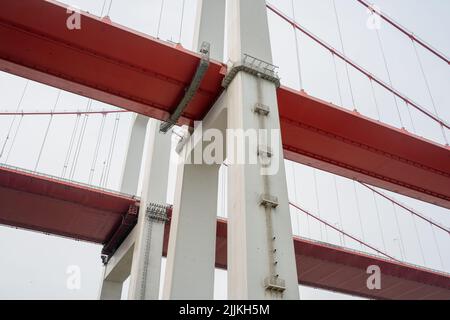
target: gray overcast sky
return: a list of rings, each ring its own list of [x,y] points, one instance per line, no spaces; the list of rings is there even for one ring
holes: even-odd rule
[[[417,219],[386,201],[348,180],[286,161],[286,168],[290,199],[335,225],[398,258],[416,264],[450,273],[450,240],[447,234]],[[99,256],[101,246],[0,226],[0,298],[53,299],[97,299],[102,270]],[[184,47],[191,49],[196,4],[196,0],[186,0],[182,32],[180,40],[181,0],[165,0],[159,35],[157,35],[161,0],[113,0],[110,15],[113,21],[148,34],[176,42],[181,41]],[[446,54],[450,56],[450,0],[375,0],[376,4],[386,13]],[[336,0],[345,51],[348,56],[387,82],[388,78],[375,31],[365,27],[368,15],[365,9],[354,0]],[[433,112],[433,108],[410,40],[382,22],[380,33],[393,86]],[[34,169],[49,117],[14,118],[1,116],[0,121],[0,143],[3,144],[13,120],[12,133],[17,133],[13,144],[9,141],[0,162],[28,169]],[[298,33],[301,67],[304,88],[309,94],[340,105],[333,60],[329,53]],[[274,63],[279,66],[282,84],[299,90],[299,79],[293,28],[269,12],[269,17]],[[332,0],[294,0],[296,21],[336,48],[341,50]],[[37,171],[57,176],[61,175],[76,117],[64,116],[53,119]],[[448,66],[420,48],[418,52],[423,62],[438,114],[449,122],[450,116],[450,72]],[[293,233],[306,237],[375,253],[292,210]],[[80,158],[76,165],[70,157],[69,168],[73,168],[73,180],[87,183],[102,116],[89,116],[87,124],[85,141],[81,147]],[[403,124],[408,130],[442,144],[444,140],[440,128],[414,110],[409,110],[398,100]],[[30,81],[20,108],[24,110],[49,110],[54,108],[58,90]],[[122,113],[107,188],[118,189],[131,115]],[[363,114],[378,119],[370,83],[350,68],[350,76],[356,108]],[[17,108],[26,80],[0,72],[0,110],[13,110]],[[98,185],[103,174],[116,115],[109,115],[106,119],[105,129],[92,184]],[[375,86],[381,121],[400,127],[392,95]],[[450,216],[448,210],[397,195],[393,195],[443,225],[450,227]],[[337,61],[337,71],[344,108],[354,109],[344,63]],[[56,106],[57,110],[86,109],[87,98],[63,92]],[[80,291],[66,289],[67,269],[71,264],[81,268],[82,284]],[[99,16],[105,0],[66,0],[62,2],[79,7]],[[309,288],[301,288],[301,298],[346,298],[346,296]],[[215,298],[226,298],[226,271],[217,271]],[[225,179],[220,179],[218,215],[227,211],[224,199]],[[271,0],[282,11],[292,16],[291,0]],[[172,165],[170,177],[168,203],[172,201],[174,170]],[[95,101],[92,109],[111,109],[115,108]],[[394,215],[398,217],[399,229]]]

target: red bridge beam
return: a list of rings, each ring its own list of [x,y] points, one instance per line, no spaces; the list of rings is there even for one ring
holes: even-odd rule
[[[60,180],[50,177],[40,176],[17,169],[0,167],[0,223],[10,226],[24,228],[41,232],[104,244],[105,253],[111,254],[132,229],[137,217],[136,210],[129,210],[130,206],[138,204],[134,198]],[[294,237],[294,244],[299,284],[375,299],[450,299],[450,275],[444,274],[372,256],[325,244]],[[219,219],[217,225],[216,254],[216,267],[227,268],[227,225],[225,220]],[[369,265],[378,265],[382,270],[382,290],[369,290],[366,285],[367,277],[366,270]],[[166,224],[164,250],[166,254],[169,234],[169,224]]]
[[[177,105],[190,81],[200,60],[199,56],[180,47],[166,43],[86,13],[81,14],[81,30],[70,30],[65,26],[68,15],[66,6],[52,1],[32,0],[25,1],[3,0],[0,4],[0,70],[11,73],[165,121]],[[288,88],[279,88],[278,95],[283,142],[286,158],[344,176],[445,207],[450,209],[450,151],[448,147],[441,146],[335,106]],[[212,62],[199,90],[188,106],[179,123],[187,124],[203,118],[222,91],[221,84],[226,67],[217,62]]]

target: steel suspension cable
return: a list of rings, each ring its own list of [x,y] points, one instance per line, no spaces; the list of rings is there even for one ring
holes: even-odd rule
[[[36,172],[41,158],[42,154],[47,138],[50,128],[53,119],[53,115],[50,115],[50,117],[44,136],[39,152],[37,160],[35,165],[34,170]],[[61,95],[62,90],[60,89],[58,92],[56,100],[52,110],[53,113],[56,108],[58,103]]]
[[[292,25],[315,42],[326,49],[333,53],[342,60],[347,63],[355,69],[374,81],[385,89],[395,94],[399,98],[404,101],[408,103],[408,105],[414,108],[436,122],[444,126],[445,128],[450,129],[450,125],[446,122],[430,112],[395,89],[388,84],[374,76],[374,75],[363,68],[329,45],[314,35],[296,22],[291,19],[286,15],[271,4],[267,4],[267,8],[273,12],[281,18]]]
[[[406,253],[403,241],[403,237],[401,231],[399,222],[395,205],[392,202],[392,205],[394,213],[395,220],[396,222],[397,230],[399,234],[399,242],[400,250],[403,257],[403,253],[404,251],[405,255],[403,258],[405,261],[406,259]]]
[[[103,113],[101,123],[97,140],[96,145],[94,150],[94,154],[91,166],[89,177],[88,184],[91,184],[92,182],[98,157],[98,154],[102,138],[105,124],[106,115],[104,114]]]
[[[337,203],[338,214],[340,227],[343,228],[343,222],[341,210],[339,195],[337,184],[337,180],[335,175],[333,175],[333,179],[334,183],[336,197]],[[346,245],[345,241],[345,237],[343,237],[343,243],[344,247]]]
[[[418,212],[397,200],[391,197],[385,193],[374,188],[364,183],[358,181],[359,183],[360,184],[373,192],[384,198],[390,202],[398,206],[411,213],[425,221],[442,230],[448,234],[449,236],[450,234],[450,230],[426,217],[422,214]]]
[[[124,113],[128,113],[131,111],[125,110],[104,110],[102,111],[44,111],[26,112],[24,111],[18,112],[0,111],[0,116],[17,116],[15,115],[24,116],[45,116],[52,115],[50,116],[65,115],[76,115],[97,114],[101,114]]]
[[[382,240],[383,247],[386,252],[386,245],[384,237],[383,229],[382,227],[380,214],[378,206],[376,196],[375,198],[375,193],[372,192],[372,194],[376,211],[378,223]]]
[[[417,59],[422,76],[427,89],[428,94],[433,107],[434,112],[439,118],[439,113],[436,106],[435,102],[428,79],[425,72],[423,64],[418,51],[415,43],[413,39],[412,41],[412,45]],[[441,124],[440,128],[441,127],[442,134],[446,144],[447,145],[449,144],[448,141],[444,128]]]
[[[370,81],[372,95],[374,102],[378,117],[378,120],[381,121],[381,114],[379,108],[378,101],[376,97],[376,94],[373,82],[373,81],[370,77],[369,81]]]
[[[343,100],[341,91],[341,87],[340,85],[338,73],[336,59],[335,55],[332,51],[331,53],[334,67],[335,72],[335,76],[336,80],[338,94],[340,106],[343,106]]]
[[[368,244],[364,241],[357,238],[349,234],[344,231],[337,228],[331,224],[324,220],[316,216],[310,212],[291,202],[289,202],[290,205],[302,212],[310,216],[314,219],[324,224],[338,232],[348,237],[366,247],[395,261],[399,261],[398,260],[373,246]]]
[[[182,33],[184,18],[185,4],[185,0],[182,0],[182,4],[181,17],[180,27],[179,34],[179,41],[177,41],[181,44]]]
[[[21,116],[17,127],[14,134],[11,144],[11,145],[8,151],[6,158],[5,163],[8,163],[8,161],[12,151],[15,144],[16,138],[21,127],[21,125],[23,121],[23,116]]]
[[[10,137],[11,132],[13,125],[15,121],[15,117],[14,116],[11,122],[7,134],[7,135],[1,149],[0,154],[0,158],[3,156],[5,149],[7,143]],[[19,110],[24,98],[26,92],[29,84],[29,80],[27,80],[23,90],[17,106],[16,111],[18,111]]]
[[[89,114],[85,114],[83,119],[80,133],[75,150],[74,158],[73,160],[71,169],[69,175],[69,179],[73,180],[75,173],[79,157],[84,139],[86,129],[89,116]],[[87,106],[87,110],[85,111],[90,111],[90,110],[92,106],[92,100],[88,98]]]
[[[429,44],[419,38],[413,33],[409,31],[404,27],[399,24],[385,14],[380,12],[376,12],[371,4],[370,4],[364,0],[355,0],[357,1],[368,9],[376,14],[395,28],[404,34],[409,38],[415,42],[419,44],[424,48],[448,64],[450,64],[449,59],[445,55],[434,48]]]
[[[77,114],[76,119],[72,133],[70,140],[68,149],[66,153],[65,161],[64,162],[62,171],[61,176],[63,178],[65,177],[66,171],[67,170],[70,159],[70,156],[72,152],[73,146],[75,139],[76,133],[78,128],[79,122],[81,115],[79,114]]]
[[[411,215],[411,219],[412,217],[414,227],[416,234],[416,235],[419,245],[421,255],[424,266],[426,266],[425,256],[424,253],[422,244],[418,230],[416,222],[415,217],[412,213]]]
[[[335,0],[332,0],[335,15],[338,33],[341,46],[342,53],[345,55],[345,50],[341,28]],[[350,91],[353,107],[354,110],[358,110],[357,109],[354,97],[352,85],[350,76],[349,71],[348,64],[345,64],[346,69],[346,73]]]
[[[117,114],[115,120],[112,137],[107,160],[106,163],[105,173],[104,178],[103,185],[106,189],[108,183],[110,170],[111,166],[112,158],[114,151],[117,134],[119,124],[120,120],[120,114]]]
[[[363,226],[361,213],[359,200],[356,187],[355,181],[352,181],[353,187],[356,202],[358,217],[359,215],[359,220],[361,231],[361,233],[363,241],[365,241],[365,235]]]
[[[295,40],[296,51],[297,65],[299,80],[299,84],[300,90],[303,90],[304,89],[302,73],[302,70],[300,57],[299,42],[297,34],[297,31],[295,27],[293,27],[294,34]],[[291,0],[291,4],[292,8],[293,19],[296,20],[295,15],[295,9],[294,0]]]
[[[435,231],[432,224],[430,224],[430,226],[432,233],[435,244],[438,254],[442,269],[446,269],[445,268],[439,246],[435,232]]]
[[[161,4],[159,17],[157,31],[157,38],[159,38],[161,23],[163,14],[164,6],[165,1],[163,0],[161,0]]]
[[[316,174],[316,170],[317,169],[313,168],[314,187],[315,192],[316,202],[317,212],[319,216],[319,218],[321,217],[320,210],[319,198],[317,181]],[[322,227],[323,226],[319,225],[321,238],[321,240],[323,235],[322,232]],[[327,230],[325,228],[325,239],[328,240],[327,234]]]
[[[376,30],[376,34],[380,51],[383,59],[385,70],[387,74],[388,80],[388,84],[393,88],[393,84],[391,76],[389,69],[387,60],[386,56],[381,39],[380,33],[379,32],[377,28]],[[397,114],[401,125],[401,129],[405,127],[402,119],[397,99],[394,93],[393,94],[394,101],[396,108]]]

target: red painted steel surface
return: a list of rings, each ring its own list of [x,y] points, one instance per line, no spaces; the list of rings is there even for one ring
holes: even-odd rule
[[[282,138],[285,152],[285,158],[350,178],[355,178],[361,181],[428,202],[450,208],[450,149],[412,135],[405,131],[394,128],[390,126],[309,96],[305,92],[294,91],[287,88],[281,88],[278,92],[279,109]]]
[[[388,260],[330,245],[300,238],[294,236],[294,247],[296,256],[298,280],[299,284],[330,290],[353,295],[374,299],[450,299],[450,278],[448,274],[443,274]],[[218,219],[217,226],[216,249],[216,266],[220,268],[226,268],[227,262],[227,224],[225,219]],[[366,272],[367,266],[376,265],[380,267],[382,276],[381,290],[368,290],[366,283],[368,276]],[[166,228],[166,243],[168,239],[168,228]],[[164,249],[167,250],[167,243]]]
[[[52,1],[32,0],[25,1],[3,0],[0,4],[0,70],[8,72],[159,119],[164,120],[176,106],[195,71],[200,58],[196,54],[86,13],[82,13],[81,30],[67,30],[66,25],[67,14],[65,6]],[[310,165],[337,174],[352,178],[445,207],[450,208],[450,151],[448,147],[443,147],[354,113],[349,112],[299,92],[282,87],[278,91],[278,99],[285,158]],[[222,90],[220,84],[226,68],[218,62],[212,62],[199,91],[188,106],[179,123],[191,123],[204,117]]]
[[[66,22],[71,13],[67,13],[66,6],[53,1],[31,0],[24,1],[2,0],[0,4],[0,69],[27,78],[83,95],[155,118],[166,119],[184,94],[184,89],[188,86],[200,60],[200,56],[177,46],[134,31],[87,13],[82,13],[80,29],[69,30],[66,26]],[[184,114],[183,122],[202,118],[214,101],[220,91],[222,76],[219,72],[223,65],[212,61],[197,94],[188,106]]]
[[[7,168],[0,166],[0,223],[7,225],[39,231],[91,242],[102,243],[109,240],[120,225],[130,206],[137,202],[134,198],[54,179],[50,177],[40,176],[12,168]]]
[[[0,223],[12,226],[105,244],[109,243],[121,229],[122,223],[130,205],[137,204],[133,198],[61,181],[48,177],[44,177],[14,169],[0,167]],[[328,245],[298,238],[294,238],[299,283],[307,285],[370,298],[393,299],[450,299],[450,277],[447,275],[390,261]],[[219,219],[217,225],[216,256],[216,267],[227,268],[227,220]],[[366,270],[369,265],[379,265],[382,273],[382,290],[368,290],[366,286],[367,275]],[[164,252],[166,254],[169,232],[169,224],[166,224]],[[127,234],[120,234],[123,239]],[[128,227],[126,233],[132,230]]]

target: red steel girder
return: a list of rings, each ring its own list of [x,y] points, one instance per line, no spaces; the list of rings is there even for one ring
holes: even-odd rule
[[[124,239],[132,229],[137,217],[134,213],[134,219],[127,219],[128,207],[138,204],[135,198],[125,196],[59,180],[55,178],[41,176],[12,168],[0,167],[0,223],[11,226],[104,244],[106,248],[114,249],[121,243],[114,240]],[[297,264],[298,281],[301,284],[374,299],[450,299],[450,275],[379,258],[322,243],[297,238],[293,238]],[[217,225],[216,254],[216,267],[227,268],[227,220],[219,219]],[[368,290],[366,284],[368,275],[366,271],[369,265],[380,266],[382,275],[382,290]],[[166,224],[164,254],[166,253],[169,234],[169,224]]]
[[[6,225],[44,232],[81,240],[99,243],[106,243],[120,226],[130,207],[136,204],[137,200],[133,197],[118,194],[45,176],[38,175],[11,167],[0,166],[0,223]]]
[[[41,176],[13,168],[0,167],[0,223],[11,226],[104,244],[107,253],[112,254],[114,250],[132,229],[137,218],[136,211],[131,212],[131,219],[127,218],[130,214],[129,207],[138,204],[134,198],[60,180],[50,177]],[[380,299],[450,299],[450,276],[445,274],[360,253],[330,245],[298,238],[293,238],[297,264],[298,280],[301,284],[364,297]],[[227,268],[227,227],[226,220],[218,219],[216,246],[216,267]],[[382,278],[382,290],[369,290],[366,285],[368,275],[366,271],[369,265],[376,265],[381,268]],[[166,226],[164,246],[164,254],[166,254],[170,227],[169,222]]]
[[[183,95],[196,69],[200,59],[198,55],[173,44],[169,44],[86,13],[81,14],[81,30],[70,30],[66,28],[67,7],[53,1],[31,0],[25,1],[3,0],[0,4],[0,70],[8,72],[162,120],[166,119]],[[450,209],[450,149],[426,140],[319,100],[300,92],[281,87],[277,92],[285,158],[312,166],[445,207]],[[226,69],[224,65],[213,61],[197,93],[185,111],[179,123],[187,124],[203,118],[222,91],[221,83]]]

